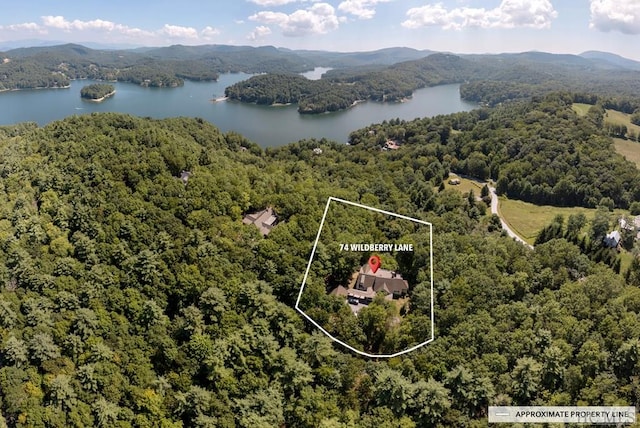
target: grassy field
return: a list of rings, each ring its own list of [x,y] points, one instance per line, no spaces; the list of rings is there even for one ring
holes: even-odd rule
[[[621,124],[626,126],[629,131],[633,130],[637,135],[640,131],[640,126],[630,123],[630,114],[628,114],[613,110],[607,110],[604,118],[605,122],[609,122],[615,124]]]
[[[627,140],[618,138],[614,138],[615,148],[618,153],[624,156],[628,160],[635,163],[638,168],[640,168],[640,144]],[[640,134],[640,126],[630,123],[630,117],[631,115],[614,110],[608,109],[605,113],[604,121],[608,123],[625,125],[629,131],[633,131],[636,135]],[[583,116],[587,113],[591,105],[582,103],[572,103],[572,108],[578,115]]]
[[[474,191],[476,197],[479,197],[482,188],[481,184],[475,181],[468,179],[460,177],[454,174],[450,174],[449,178],[445,182],[445,188],[449,189],[449,188],[457,190],[464,194],[468,194],[470,190]],[[455,178],[460,179],[460,185],[452,185],[448,183],[449,180]]]
[[[583,116],[586,115],[588,111],[591,106],[590,104],[578,103],[574,103],[572,104],[572,108],[579,116]]]
[[[617,138],[613,138],[616,151],[623,156],[628,160],[635,163],[638,168],[640,168],[640,143],[635,142],[628,140]]]
[[[499,210],[500,214],[513,230],[529,243],[533,244],[540,230],[544,227],[550,224],[554,217],[559,214],[563,215],[566,221],[569,215],[582,212],[586,217],[589,223],[595,215],[596,209],[592,209],[580,207],[567,207],[539,206],[529,203],[517,200],[510,200],[506,198],[500,197]],[[613,217],[615,218],[623,214],[628,214],[628,212],[623,210],[614,210]]]
[[[620,253],[621,261],[620,268],[620,272],[623,276],[626,273],[630,266],[632,262],[634,257],[632,253],[628,251],[623,249]]]
[[[640,126],[630,123],[630,114],[624,113],[610,109],[606,109],[605,112],[604,121],[614,124],[621,124],[627,126],[627,130],[634,130],[636,134],[640,132]],[[591,105],[582,103],[572,103],[572,109],[580,116],[586,115]]]
[[[511,200],[506,198],[500,197],[499,211],[501,215],[513,230],[529,243],[533,244],[540,230],[544,227],[550,224],[554,217],[559,214],[563,215],[566,219],[570,214],[584,213],[588,220],[592,219],[596,210],[578,207],[565,208],[567,207],[540,206],[517,200]]]

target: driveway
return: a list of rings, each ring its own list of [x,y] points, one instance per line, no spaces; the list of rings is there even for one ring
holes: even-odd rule
[[[492,214],[496,214],[500,219],[502,227],[507,233],[510,237],[521,243],[531,249],[535,248],[526,242],[515,233],[508,225],[499,214],[498,209],[499,200],[494,187],[489,187],[491,198],[491,210]]]

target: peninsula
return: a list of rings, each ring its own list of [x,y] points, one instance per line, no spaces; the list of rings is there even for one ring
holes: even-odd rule
[[[80,92],[81,98],[96,102],[100,102],[109,97],[115,94],[115,89],[113,85],[107,84],[90,84],[82,88]]]

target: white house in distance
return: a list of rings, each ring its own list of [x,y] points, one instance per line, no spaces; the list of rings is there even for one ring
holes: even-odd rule
[[[615,230],[607,234],[603,240],[604,244],[608,247],[613,248],[617,248],[621,241],[621,236],[619,232],[620,231]]]

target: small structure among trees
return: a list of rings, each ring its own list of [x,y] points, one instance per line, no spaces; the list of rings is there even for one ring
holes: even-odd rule
[[[269,207],[264,210],[254,213],[246,215],[243,219],[243,224],[251,224],[255,225],[259,229],[262,234],[266,236],[277,223],[277,217],[271,207]]]

